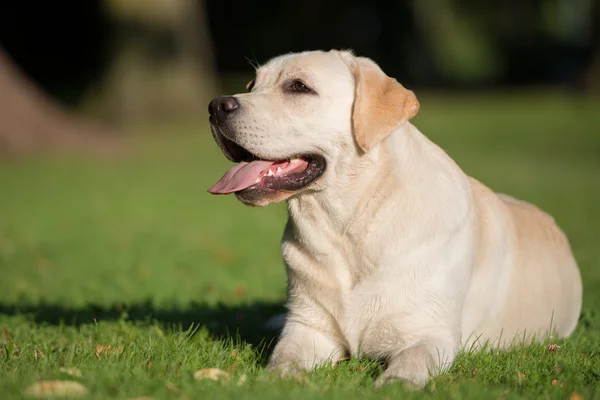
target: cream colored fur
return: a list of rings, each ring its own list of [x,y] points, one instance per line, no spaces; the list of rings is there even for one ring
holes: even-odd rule
[[[580,274],[566,238],[552,218],[532,205],[494,192],[465,174],[450,157],[408,121],[420,108],[414,94],[387,76],[371,61],[342,51],[290,54],[277,57],[258,69],[253,92],[237,95],[241,106],[233,122],[239,144],[265,159],[280,159],[299,152],[317,152],[325,156],[328,168],[323,176],[301,193],[286,196],[289,215],[281,247],[287,268],[289,313],[270,361],[271,368],[287,370],[296,367],[308,369],[347,355],[366,355],[387,361],[387,368],[378,383],[398,379],[420,387],[441,370],[448,367],[461,347],[480,346],[487,342],[500,348],[536,335],[539,340],[552,333],[565,338],[575,329],[580,314],[582,291]],[[305,81],[318,95],[288,95],[280,88],[284,81],[297,78]]]

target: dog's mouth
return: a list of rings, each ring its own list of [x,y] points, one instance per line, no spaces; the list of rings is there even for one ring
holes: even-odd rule
[[[208,191],[213,194],[219,194],[244,193],[250,191],[272,191],[295,192],[306,187],[322,175],[325,170],[326,164],[324,157],[314,154],[301,154],[293,157],[277,160],[265,160],[253,154],[236,143],[226,138],[221,134],[217,142],[229,160],[239,163],[227,171],[223,177],[212,187]]]

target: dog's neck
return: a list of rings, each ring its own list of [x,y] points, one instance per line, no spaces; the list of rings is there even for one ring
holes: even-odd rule
[[[294,220],[305,218],[307,210],[320,216],[316,223],[326,223],[338,234],[342,234],[348,231],[352,225],[358,222],[363,214],[381,205],[399,185],[405,168],[404,164],[410,160],[408,156],[416,145],[412,131],[413,127],[407,123],[382,142],[368,153],[345,160],[339,161],[339,165],[333,167],[337,169],[335,182],[322,190],[299,195],[287,201],[289,216]]]
[[[445,210],[444,204],[448,201],[447,196],[461,197],[470,196],[470,189],[467,177],[447,154],[428,139],[412,124],[406,123],[378,145],[369,153],[348,160],[347,165],[334,166],[344,172],[336,174],[337,181],[321,191],[302,194],[287,201],[290,220],[300,228],[304,226],[308,229],[327,229],[330,234],[340,238],[347,235],[352,235],[353,227],[361,227],[356,232],[365,232],[365,228],[374,223],[382,223],[371,218],[383,207],[393,207],[404,211],[398,214],[406,217],[407,221],[399,220],[393,222],[408,229],[418,230],[422,228],[405,226],[414,221],[424,221],[432,218],[430,210]],[[451,210],[451,214],[458,213],[461,219],[466,210]],[[455,204],[470,204],[468,198]],[[421,218],[415,216],[422,213]]]

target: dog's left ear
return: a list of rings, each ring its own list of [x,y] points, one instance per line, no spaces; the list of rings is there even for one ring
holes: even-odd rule
[[[394,79],[388,76],[372,61],[364,58],[357,57],[351,67],[355,80],[355,98],[353,107],[352,118],[353,133],[357,144],[364,152],[368,152],[378,143],[401,125],[416,115],[419,109],[419,103],[413,92],[407,89]]]

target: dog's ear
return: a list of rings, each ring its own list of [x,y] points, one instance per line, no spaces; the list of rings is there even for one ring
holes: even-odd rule
[[[390,134],[398,127],[416,115],[419,109],[419,103],[413,92],[405,88],[393,78],[387,76],[373,61],[363,58],[357,57],[350,67],[355,79],[355,96],[352,114],[352,121],[353,133],[357,144],[366,153],[383,139]]]

